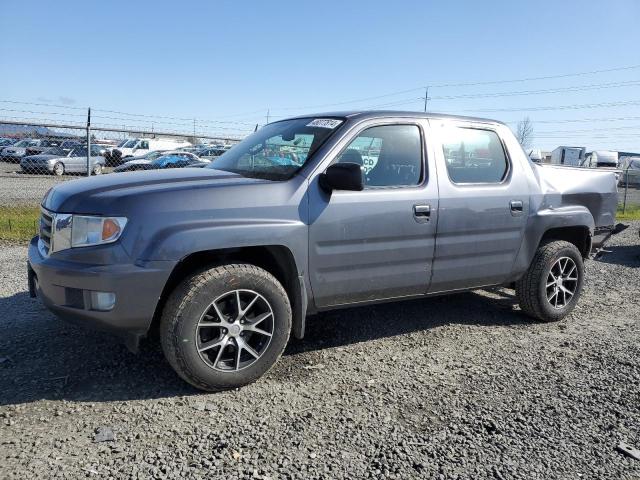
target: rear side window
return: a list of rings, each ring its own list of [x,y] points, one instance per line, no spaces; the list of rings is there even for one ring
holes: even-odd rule
[[[338,162],[347,162],[360,164],[364,172],[364,182],[366,187],[377,187],[410,186],[419,184],[422,176],[422,158],[421,137],[419,129],[416,125],[386,125],[368,128],[357,136],[338,157]]]
[[[500,139],[496,132],[490,130],[456,127],[443,128],[443,151],[449,176],[453,183],[499,183],[503,181],[508,171],[508,162]]]

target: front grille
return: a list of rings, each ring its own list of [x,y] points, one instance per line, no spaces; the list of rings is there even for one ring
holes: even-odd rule
[[[54,214],[43,208],[41,208],[41,214],[39,228],[39,235],[42,246],[43,251],[47,256],[51,248],[52,234],[53,222],[54,218]]]

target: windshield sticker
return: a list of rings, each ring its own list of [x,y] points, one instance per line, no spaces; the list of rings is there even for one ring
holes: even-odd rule
[[[318,127],[323,128],[334,129],[342,123],[342,120],[332,119],[315,119],[305,126],[312,127]]]

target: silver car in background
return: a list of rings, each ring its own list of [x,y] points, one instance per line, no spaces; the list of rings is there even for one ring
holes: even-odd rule
[[[23,172],[28,173],[52,173],[58,176],[68,173],[87,173],[87,145],[74,148],[70,151],[66,151],[60,147],[54,147],[38,155],[24,157],[20,163]],[[93,175],[97,175],[101,174],[105,165],[105,158],[100,155],[103,148],[99,145],[91,145],[90,170]]]

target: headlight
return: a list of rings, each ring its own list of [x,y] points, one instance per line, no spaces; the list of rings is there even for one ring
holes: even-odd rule
[[[52,224],[52,238],[50,251],[55,252],[70,248],[92,246],[111,243],[117,241],[120,237],[127,223],[127,219],[123,217],[104,217],[66,214],[54,214]]]
[[[95,245],[114,242],[119,238],[128,220],[122,217],[98,217],[74,215],[72,223],[71,247],[77,247]]]

